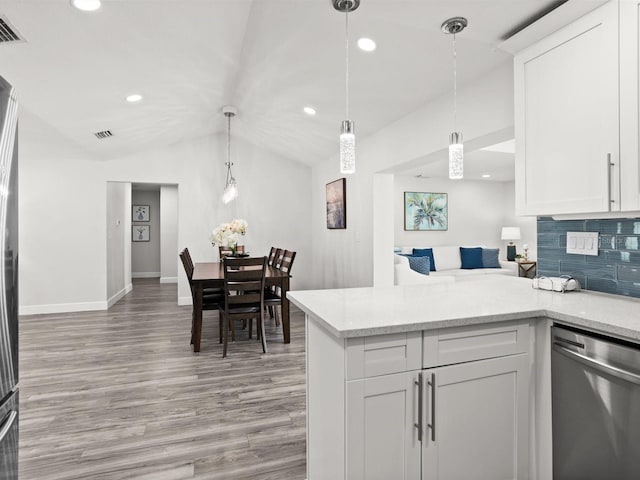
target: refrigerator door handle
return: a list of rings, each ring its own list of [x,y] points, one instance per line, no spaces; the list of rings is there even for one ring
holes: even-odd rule
[[[12,410],[7,419],[4,423],[0,429],[0,444],[2,442],[11,429],[13,425],[18,417],[18,411]]]

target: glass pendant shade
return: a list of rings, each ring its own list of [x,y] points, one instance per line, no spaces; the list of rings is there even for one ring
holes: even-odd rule
[[[355,173],[355,145],[354,122],[345,119],[342,124],[340,139],[340,170],[342,174],[350,174]]]
[[[451,133],[449,148],[449,179],[463,179],[463,171],[464,149],[462,139],[462,134],[458,132]]]
[[[227,183],[224,190],[223,195],[223,204],[227,204],[234,200],[238,197],[238,190],[237,183],[234,177],[231,177]]]

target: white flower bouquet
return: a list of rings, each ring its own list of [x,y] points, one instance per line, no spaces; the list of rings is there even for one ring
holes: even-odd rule
[[[248,225],[246,221],[242,219],[235,219],[228,223],[224,223],[214,229],[210,239],[213,246],[231,247],[235,249],[240,235],[245,235]]]

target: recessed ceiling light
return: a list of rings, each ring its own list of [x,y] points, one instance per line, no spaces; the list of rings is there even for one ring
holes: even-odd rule
[[[129,102],[133,103],[138,102],[144,98],[139,94],[133,94],[126,97],[126,101]]]
[[[369,52],[373,52],[376,48],[376,42],[371,39],[363,37],[359,39],[357,43],[359,48],[364,51]]]
[[[76,8],[83,11],[93,11],[98,10],[101,6],[101,0],[71,0],[71,4]]]
[[[311,116],[316,115],[316,111],[313,107],[307,106],[303,108],[304,113]]]
[[[483,173],[482,178],[489,178],[492,176],[489,174],[484,174]]]

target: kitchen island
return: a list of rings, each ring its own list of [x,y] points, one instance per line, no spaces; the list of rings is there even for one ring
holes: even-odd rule
[[[640,301],[587,291],[562,293],[531,289],[530,279],[502,277],[464,280],[448,284],[289,292],[289,299],[306,313],[307,333],[307,463],[309,480],[373,478],[551,478],[550,340],[549,326],[556,321],[636,342],[640,341]]]

